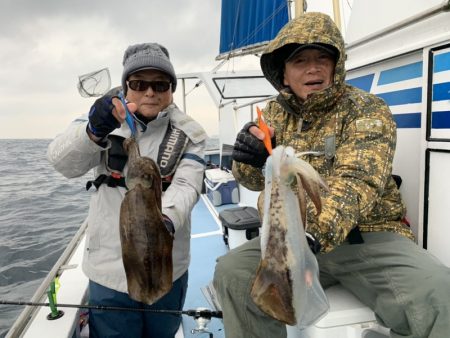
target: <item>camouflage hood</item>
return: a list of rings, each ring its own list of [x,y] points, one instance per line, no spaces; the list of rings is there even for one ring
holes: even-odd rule
[[[260,60],[262,71],[269,82],[278,90],[285,101],[296,110],[300,106],[304,105],[310,109],[322,109],[331,104],[338,98],[345,88],[345,49],[343,37],[335,24],[329,16],[322,13],[312,13],[306,13],[291,21],[281,29],[275,39],[269,43]],[[335,71],[334,78],[332,86],[322,91],[310,95],[304,104],[299,103],[289,89],[283,85],[283,78],[284,64],[287,57],[297,48],[303,44],[320,44],[331,48],[337,52]]]

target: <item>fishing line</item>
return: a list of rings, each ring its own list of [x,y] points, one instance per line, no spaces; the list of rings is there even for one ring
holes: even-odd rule
[[[180,315],[186,315],[191,316],[195,318],[222,318],[222,311],[214,311],[207,309],[174,310],[154,309],[137,308],[125,307],[116,307],[97,305],[88,305],[68,304],[58,303],[54,304],[59,308],[70,308],[89,309],[93,310],[116,311],[148,312],[155,313],[167,314]],[[4,300],[0,300],[0,305],[28,306],[43,307],[50,307],[51,303],[37,302],[13,301]]]

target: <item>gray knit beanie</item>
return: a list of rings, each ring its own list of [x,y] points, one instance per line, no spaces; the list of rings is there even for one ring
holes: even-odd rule
[[[175,92],[177,81],[176,75],[172,64],[169,59],[169,53],[165,47],[157,43],[143,43],[129,46],[124,53],[123,62],[122,87],[126,95],[127,89],[126,80],[131,74],[143,69],[157,69],[169,75],[172,85],[172,92]]]

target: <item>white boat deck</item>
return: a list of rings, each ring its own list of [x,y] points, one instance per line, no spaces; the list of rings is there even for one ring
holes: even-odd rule
[[[63,267],[64,271],[59,280],[61,287],[57,294],[57,299],[60,304],[83,304],[87,294],[88,278],[81,272],[81,264],[83,255],[84,243],[84,237],[67,265]],[[72,337],[71,332],[76,332],[81,312],[85,310],[74,308],[59,308],[65,313],[61,318],[54,320],[47,320],[47,316],[50,312],[49,307],[41,307],[37,313],[34,321],[40,325],[31,325],[24,336],[24,338],[47,337]]]

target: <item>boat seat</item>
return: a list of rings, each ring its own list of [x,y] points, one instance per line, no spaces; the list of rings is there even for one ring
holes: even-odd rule
[[[362,303],[353,295],[340,285],[335,285],[325,290],[330,306],[329,312],[319,321],[315,325],[304,330],[300,330],[295,327],[287,326],[288,338],[324,338],[329,337],[338,338],[371,337],[375,338],[382,337],[389,337],[389,329],[380,326],[376,321],[375,315],[373,311]]]

